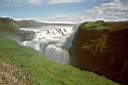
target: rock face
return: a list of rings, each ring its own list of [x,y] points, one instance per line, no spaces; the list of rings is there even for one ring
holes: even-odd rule
[[[111,26],[108,26],[106,30],[106,28],[96,29],[82,29],[80,28],[76,34],[73,41],[72,46],[70,50],[70,63],[73,65],[82,69],[84,69],[95,72],[101,75],[103,75],[111,79],[124,84],[128,85],[128,40],[128,28],[127,30],[128,23],[125,23],[126,26],[116,23],[111,23]]]

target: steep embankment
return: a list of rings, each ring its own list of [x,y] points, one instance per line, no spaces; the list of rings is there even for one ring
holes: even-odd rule
[[[110,80],[109,80],[102,76],[100,76],[91,72],[85,71],[81,71],[81,70],[68,65],[59,64],[46,60],[42,55],[42,54],[30,48],[25,47],[18,44],[9,37],[13,35],[10,30],[10,32],[4,33],[2,32],[3,28],[0,28],[1,29],[2,29],[0,33],[1,34],[0,37],[0,85],[2,84],[3,85],[120,85],[116,83]],[[8,28],[8,25],[5,26]],[[6,33],[10,33],[9,35]]]
[[[112,22],[104,23],[103,21],[99,21],[97,22],[93,22],[83,23],[79,28],[78,32],[77,32],[73,42],[72,44],[73,44],[72,48],[70,50],[71,57],[70,59],[71,64],[80,68],[85,69],[90,71],[95,72],[99,74],[104,75],[109,78],[113,80],[115,80],[121,83],[128,84],[128,40],[128,22]]]

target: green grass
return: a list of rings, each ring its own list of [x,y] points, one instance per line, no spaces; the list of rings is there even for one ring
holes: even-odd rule
[[[81,71],[81,70],[68,65],[58,64],[54,62],[46,60],[43,56],[42,58],[42,54],[30,48],[27,48],[23,46],[18,45],[17,43],[13,41],[6,37],[0,37],[0,60],[1,60],[7,63],[16,65],[19,68],[23,68],[21,69],[26,70],[32,73],[32,79],[35,85],[118,85],[118,84],[110,80],[109,80],[102,76],[98,76],[98,75],[91,72],[85,71]]]
[[[107,26],[106,25],[104,21],[97,21],[95,22],[86,22],[82,24],[81,24],[80,28],[83,29],[94,29],[99,28]]]

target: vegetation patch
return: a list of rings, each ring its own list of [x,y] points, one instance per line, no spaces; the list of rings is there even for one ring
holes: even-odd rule
[[[83,23],[80,27],[82,29],[94,29],[104,27],[106,26],[106,23],[103,21],[98,21],[94,22],[87,22]]]

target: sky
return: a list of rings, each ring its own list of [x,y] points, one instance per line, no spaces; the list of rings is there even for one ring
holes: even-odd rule
[[[6,17],[10,17],[16,19],[34,19],[44,21],[68,21],[77,22],[85,20],[85,21],[96,20],[100,19],[112,21],[110,20],[128,20],[128,0],[0,0],[0,16]]]

